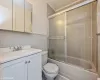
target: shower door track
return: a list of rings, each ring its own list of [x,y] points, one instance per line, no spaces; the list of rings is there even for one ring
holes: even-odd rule
[[[71,7],[62,11],[56,13],[48,17],[48,19],[52,18],[65,12],[67,12],[71,10],[75,9],[88,4],[93,2],[97,0],[87,0],[83,2]]]

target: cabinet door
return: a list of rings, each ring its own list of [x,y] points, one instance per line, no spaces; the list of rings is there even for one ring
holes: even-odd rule
[[[12,30],[12,0],[0,0],[0,29],[8,30]]]
[[[29,57],[28,58],[30,62],[28,65],[28,80],[42,80],[42,67],[40,66],[42,66],[41,62],[42,64],[41,59],[41,54],[36,54],[34,55],[33,55]]]
[[[32,31],[32,6],[29,2],[25,0],[25,32],[27,32],[31,33]]]
[[[24,0],[13,0],[13,30],[16,31],[24,32]]]
[[[5,80],[27,80],[27,72],[26,74],[27,70],[27,66],[23,60],[18,60],[20,61],[15,60],[17,61],[11,61],[13,62],[6,63],[0,67],[0,79]]]

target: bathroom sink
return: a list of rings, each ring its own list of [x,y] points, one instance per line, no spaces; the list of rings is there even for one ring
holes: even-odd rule
[[[0,62],[1,64],[9,61],[23,57],[35,54],[41,52],[43,50],[31,48],[29,49],[16,51],[9,52],[11,51],[7,52],[0,52]]]

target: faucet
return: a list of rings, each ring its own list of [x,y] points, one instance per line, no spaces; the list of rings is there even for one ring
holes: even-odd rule
[[[22,50],[22,46],[14,46],[13,49],[13,51],[17,51]]]

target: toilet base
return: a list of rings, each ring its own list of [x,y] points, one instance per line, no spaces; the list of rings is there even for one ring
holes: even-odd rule
[[[43,69],[43,72],[45,76],[46,80],[55,80],[56,75],[57,77],[58,71],[56,74],[52,74],[46,73]]]
[[[49,78],[46,80],[56,80],[53,78]]]

